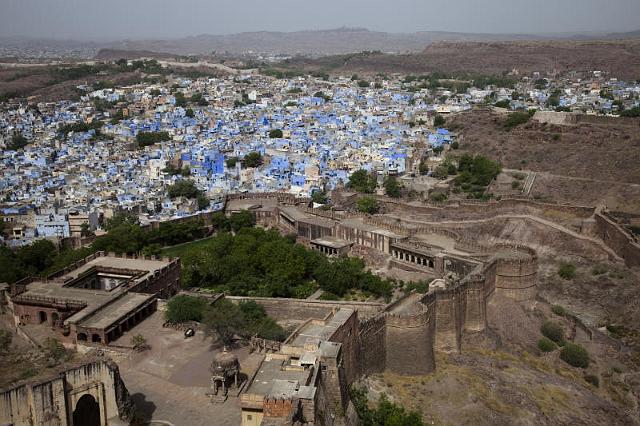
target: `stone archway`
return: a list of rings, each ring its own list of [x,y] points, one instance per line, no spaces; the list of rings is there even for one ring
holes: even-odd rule
[[[100,409],[99,405],[93,396],[89,394],[85,394],[77,401],[75,409],[73,413],[73,426],[100,426]]]
[[[44,311],[39,311],[38,314],[39,323],[46,323],[47,321],[47,313]]]

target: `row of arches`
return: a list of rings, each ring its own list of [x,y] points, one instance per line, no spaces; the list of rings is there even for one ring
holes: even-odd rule
[[[412,253],[401,251],[403,250],[392,249],[392,255],[396,258],[404,261],[413,263],[431,268],[434,268],[434,259],[424,256],[417,255]]]

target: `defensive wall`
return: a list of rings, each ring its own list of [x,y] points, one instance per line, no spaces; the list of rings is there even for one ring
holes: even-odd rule
[[[93,360],[66,370],[49,378],[0,390],[0,424],[19,426],[41,425],[46,426],[59,426],[89,424],[93,420],[97,420],[96,424],[104,425],[129,421],[133,414],[133,406],[126,388],[121,379],[117,365],[113,362],[105,360]]]
[[[596,235],[619,256],[624,260],[625,264],[629,267],[635,267],[640,266],[640,244],[634,238],[625,228],[618,224],[612,216],[606,212],[600,212],[595,215],[596,225]]]
[[[536,111],[533,117],[533,119],[541,123],[560,125],[577,125],[582,123],[595,124],[602,124],[609,125],[614,124],[617,126],[637,126],[637,122],[632,118],[601,115],[589,114],[570,112],[540,111]]]
[[[294,320],[304,320],[309,318],[320,319],[324,319],[333,311],[343,308],[349,308],[358,311],[360,318],[366,318],[374,315],[381,311],[386,305],[382,303],[370,302],[332,301],[301,299],[277,298],[256,297],[244,296],[225,296],[225,298],[235,303],[246,301],[254,301],[262,306],[267,314],[279,321]]]

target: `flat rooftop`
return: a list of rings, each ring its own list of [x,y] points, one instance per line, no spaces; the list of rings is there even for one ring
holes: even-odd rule
[[[331,236],[326,236],[324,237],[318,238],[311,241],[311,243],[329,247],[338,249],[353,245],[352,242],[335,237]]]
[[[127,293],[116,300],[100,309],[94,314],[85,319],[80,321],[77,325],[88,328],[107,329],[119,319],[126,315],[126,314],[135,310],[155,297],[153,295],[134,293]]]
[[[281,358],[272,358],[267,356],[260,366],[253,380],[245,392],[251,394],[263,395],[264,397],[283,398],[287,399],[295,396],[298,388],[305,385],[312,372],[311,370],[295,369],[285,369],[287,361]]]
[[[369,232],[373,232],[392,238],[405,238],[407,235],[401,235],[391,231],[365,223],[362,218],[355,218],[351,219],[344,219],[339,223],[344,226],[361,230]]]
[[[65,280],[74,279],[83,274],[92,268],[107,268],[142,271],[147,273],[137,279],[141,280],[168,265],[169,262],[161,260],[156,260],[136,258],[129,258],[105,256],[101,256],[96,258],[77,268],[61,276],[56,278],[56,280]]]
[[[226,209],[230,211],[248,210],[263,209],[274,209],[277,205],[278,202],[277,199],[267,198],[247,198],[245,199],[239,199],[229,200],[226,204]]]
[[[284,343],[298,347],[303,347],[307,344],[311,344],[318,345],[320,342],[329,340],[339,327],[345,323],[350,318],[354,311],[352,309],[342,308],[325,320],[313,320],[305,324],[295,335],[292,341]]]
[[[134,278],[134,282],[139,282],[171,263],[165,260],[138,259],[107,256],[99,256],[79,267],[48,281],[35,281],[27,284],[26,291],[15,297],[14,301],[26,303],[48,302],[58,304],[68,302],[85,305],[86,306],[66,319],[64,323],[77,323],[82,326],[96,328],[106,328],[119,318],[149,300],[153,295],[128,292],[127,286],[120,286],[110,290],[90,289],[67,286],[70,282],[94,268],[109,268],[117,271],[118,269],[142,272]]]

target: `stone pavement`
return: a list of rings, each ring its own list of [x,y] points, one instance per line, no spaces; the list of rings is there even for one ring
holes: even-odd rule
[[[129,332],[128,335],[143,334],[152,349],[141,353],[132,353],[129,358],[119,362],[122,377],[137,407],[151,419],[153,424],[167,424],[159,422],[166,422],[178,426],[225,425],[239,425],[241,421],[240,400],[232,396],[223,404],[211,404],[206,394],[209,390],[209,367],[214,355],[220,348],[213,346],[210,338],[206,338],[202,332],[198,332],[194,337],[186,339],[181,331],[162,327],[164,312],[158,311]],[[238,357],[242,368],[244,360],[248,367],[253,361],[246,347],[234,352]]]

